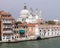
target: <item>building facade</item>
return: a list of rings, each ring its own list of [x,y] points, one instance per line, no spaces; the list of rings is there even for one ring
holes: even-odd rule
[[[40,24],[37,24],[33,23],[35,24],[31,23],[27,24],[28,23],[23,23],[21,24],[15,25],[15,30],[14,30],[16,37],[16,39],[19,38],[17,39],[21,38],[25,38],[23,37],[30,38],[35,38],[35,37],[39,35],[37,33],[40,32],[36,29],[38,29],[38,26],[36,26]],[[37,31],[38,31],[39,32],[37,32]]]
[[[46,38],[53,37],[60,36],[60,25],[40,25],[39,28],[39,34],[41,38]]]
[[[14,24],[13,26],[15,20],[14,19],[10,13],[4,11],[0,11],[0,41],[5,41],[12,40],[14,36],[13,33],[13,28]]]
[[[21,21],[23,23],[25,22],[30,23],[42,23],[43,21],[42,16],[41,18],[42,14],[41,16],[41,11],[38,11],[36,8],[36,11],[31,10],[33,9],[28,9],[26,5],[23,6],[25,7],[21,10],[20,15],[17,21]],[[40,15],[39,16],[39,14],[40,14]]]

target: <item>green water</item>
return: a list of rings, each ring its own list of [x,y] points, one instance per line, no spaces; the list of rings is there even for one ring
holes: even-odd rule
[[[56,38],[53,38],[41,40],[35,41],[29,41],[16,43],[0,43],[0,48],[60,48],[60,37]]]

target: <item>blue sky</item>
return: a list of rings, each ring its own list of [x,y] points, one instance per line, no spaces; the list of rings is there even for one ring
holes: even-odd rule
[[[60,0],[0,0],[0,10],[4,10],[11,13],[15,18],[16,20],[19,16],[20,12],[23,7],[24,3],[27,3],[28,8],[32,8],[31,7],[35,10],[37,7],[40,11],[41,9],[43,13],[42,12],[43,15],[42,16],[44,20],[48,20],[59,19],[60,21]]]

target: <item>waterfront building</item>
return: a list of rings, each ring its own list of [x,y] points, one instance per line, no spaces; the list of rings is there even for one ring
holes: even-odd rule
[[[40,25],[39,28],[39,34],[41,38],[46,38],[53,37],[60,36],[60,25],[48,25],[44,24],[46,25]]]
[[[53,24],[49,23],[51,24],[47,23],[49,24],[43,22],[43,20],[41,16],[42,16],[41,13],[42,13],[40,10],[40,14],[39,16],[39,11],[36,9],[35,13],[32,9],[28,10],[26,5],[24,5],[24,7],[22,11],[21,10],[20,15],[17,21],[15,21],[15,20],[9,12],[1,11],[0,12],[0,41],[7,42],[14,42],[18,41],[31,40],[40,38],[40,39],[53,37],[60,36],[60,24],[59,20],[55,20],[53,21],[57,23],[55,24]]]
[[[30,38],[35,37],[37,39],[38,38],[42,38],[40,39],[53,37],[60,36],[60,25],[54,25],[44,24],[32,23],[23,23],[21,24],[15,25],[15,31],[18,35],[20,37],[18,38],[26,37],[30,37],[28,38],[32,37]],[[18,33],[17,32],[18,30]]]
[[[4,41],[13,40],[14,36],[13,33],[14,35],[13,31],[13,28],[15,20],[14,19],[10,13],[9,12],[1,11],[0,12],[0,41]]]
[[[22,29],[19,26],[20,25],[21,27],[23,27],[24,30],[26,31],[25,34],[24,34],[25,36],[31,36],[31,35],[33,36],[34,35],[37,38],[40,37],[40,38],[49,38],[50,37],[60,36],[60,28],[59,25],[57,25],[57,23],[55,25],[49,25],[49,24],[47,25],[47,24],[41,24],[44,23],[42,18],[42,12],[37,9],[36,9],[36,11],[33,11],[32,7],[31,9],[28,9],[25,3],[23,10],[20,12],[20,15],[18,19],[17,22],[19,22],[19,21],[22,22],[22,24],[17,25],[20,29],[19,30]],[[24,29],[25,26],[27,26],[27,28]],[[57,21],[57,20],[54,20]],[[33,25],[31,26],[31,25]],[[56,28],[58,28],[56,29]],[[32,29],[30,30],[30,29]],[[33,29],[35,29],[33,30]],[[57,30],[57,31],[56,31]],[[20,36],[21,36],[21,35]]]
[[[21,24],[15,25],[15,30],[14,30],[16,37],[16,39],[23,38],[24,37],[29,38],[33,38],[34,37],[35,38],[37,34],[36,35],[36,31],[40,32],[37,30],[37,25],[40,25],[36,23],[32,23],[26,24],[28,23],[23,23]]]
[[[23,24],[24,22],[31,23],[43,23],[43,20],[41,16],[42,16],[41,13],[42,15],[41,11],[40,11],[36,9],[36,11],[33,11],[33,9],[28,9],[25,3],[23,10],[21,10],[20,15],[17,21],[21,21]],[[39,16],[39,14],[40,14],[40,15]]]

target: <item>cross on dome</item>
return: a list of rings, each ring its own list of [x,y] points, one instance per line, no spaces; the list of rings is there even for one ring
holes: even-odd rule
[[[24,3],[24,9],[27,9],[26,3]]]

